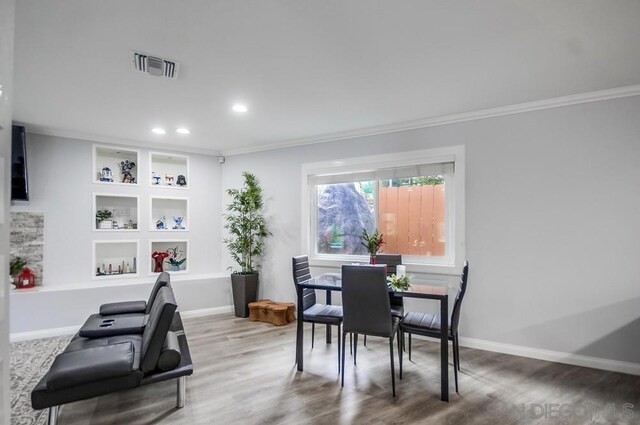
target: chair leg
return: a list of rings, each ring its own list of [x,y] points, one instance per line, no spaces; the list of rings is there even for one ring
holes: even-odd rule
[[[344,380],[345,360],[345,354],[346,350],[342,351],[341,378],[341,386],[344,387]],[[343,347],[346,342],[346,331],[345,333],[343,329],[342,337],[342,341]]]
[[[395,383],[394,353],[394,348],[393,350],[394,343],[393,338],[389,338],[390,356],[391,373],[392,381],[392,389],[393,397],[395,397],[396,396]]]
[[[312,350],[314,348],[315,334],[315,323],[312,323],[312,331],[311,346]]]
[[[341,336],[340,338],[341,332],[341,325],[339,322],[338,327],[338,371],[340,374],[340,370],[341,351]]]
[[[410,332],[408,333],[409,337],[408,339],[409,353],[409,361],[413,360],[412,359],[412,335]]]
[[[459,393],[458,388],[458,367],[457,356],[455,352],[455,345],[454,347],[453,359],[454,367],[454,375],[455,387],[456,393]]]
[[[353,344],[352,335],[353,334],[349,333],[350,352],[351,355],[353,355]]]
[[[460,364],[460,359],[459,340],[459,336],[457,332],[454,339],[455,346],[454,349],[455,355],[456,353],[457,359],[458,371],[461,371]]]
[[[52,406],[49,408],[48,417],[48,425],[57,425],[57,422],[59,410],[59,406]]]
[[[357,357],[358,336],[358,335],[356,332],[354,335],[353,353],[353,357],[354,365],[356,365]]]
[[[365,346],[366,348],[367,342],[367,336],[365,333],[363,340],[363,346]]]
[[[399,369],[399,378],[402,379],[403,355],[403,352],[402,347],[404,344],[402,340],[403,338],[403,334],[399,329],[397,339],[398,337],[398,341]]]
[[[177,379],[177,400],[176,407],[179,408],[183,408],[185,404],[186,394],[186,376],[182,376]]]

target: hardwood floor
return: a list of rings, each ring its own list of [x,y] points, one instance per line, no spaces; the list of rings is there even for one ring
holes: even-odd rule
[[[70,404],[61,408],[59,425],[116,424],[400,424],[576,424],[590,423],[611,424],[640,424],[640,377],[541,361],[461,347],[460,395],[454,393],[452,365],[450,369],[451,402],[439,401],[439,356],[438,343],[413,337],[413,362],[404,354],[403,380],[397,380],[397,398],[392,398],[388,346],[386,340],[370,337],[366,348],[359,344],[357,367],[347,351],[345,387],[341,389],[337,365],[337,343],[325,345],[323,331],[316,332],[315,349],[310,348],[310,326],[305,331],[305,372],[297,373],[295,366],[295,323],[281,327],[239,319],[229,314],[184,320],[196,372],[188,379],[186,406],[182,409],[175,409],[176,384],[172,381]]]

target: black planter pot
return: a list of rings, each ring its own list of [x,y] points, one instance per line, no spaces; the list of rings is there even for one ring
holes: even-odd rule
[[[232,274],[231,278],[235,317],[248,317],[249,315],[248,303],[256,301],[259,278],[258,272],[252,274]]]

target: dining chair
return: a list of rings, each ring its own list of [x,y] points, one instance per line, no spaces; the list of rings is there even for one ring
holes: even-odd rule
[[[293,280],[298,296],[302,290],[303,310],[303,322],[312,323],[312,349],[314,345],[315,333],[315,324],[333,325],[338,327],[338,372],[340,372],[340,359],[341,347],[340,336],[341,326],[343,319],[343,310],[342,306],[321,304],[317,303],[315,290],[310,288],[301,288],[298,284],[308,281],[311,277],[309,267],[308,256],[303,255],[292,258]]]
[[[376,254],[376,264],[382,265],[382,264],[386,265],[387,271],[387,277],[396,274],[396,269],[398,265],[402,265],[402,254]],[[404,308],[403,297],[395,296],[389,292],[391,311],[392,315],[401,319],[404,317]],[[365,335],[363,339],[363,345],[366,346],[367,340]],[[400,344],[400,339],[397,340]]]
[[[360,334],[379,337],[387,338],[389,343],[392,385],[393,397],[396,395],[395,387],[394,338],[398,334],[399,318],[392,316],[384,268],[372,266],[358,266],[342,265],[342,287],[343,319],[342,346],[345,347],[347,333],[356,335]],[[344,387],[345,355],[344,348],[342,352],[341,383]],[[402,351],[398,349],[400,372],[400,379],[402,379]],[[357,344],[358,340],[354,339],[354,348]],[[354,365],[356,360],[354,349]]]
[[[414,334],[436,338],[440,338],[440,334],[441,318],[439,314],[433,315],[426,313],[408,312],[400,323],[400,330],[403,338],[405,333],[409,333],[409,358],[411,361],[411,335]],[[469,267],[468,261],[465,261],[460,280],[460,282],[449,321],[449,332],[448,339],[452,341],[453,349],[454,375],[456,391],[458,394],[458,371],[460,371],[459,340],[458,329],[462,302],[466,292]]]

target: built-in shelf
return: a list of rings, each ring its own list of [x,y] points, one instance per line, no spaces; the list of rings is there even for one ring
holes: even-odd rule
[[[138,249],[139,245],[138,240],[121,240],[117,241],[112,240],[108,241],[93,241],[93,263],[92,274],[94,279],[104,279],[136,277],[139,275],[138,265],[139,253]]]
[[[152,196],[150,201],[151,206],[150,231],[177,232],[183,232],[188,230],[189,221],[188,218],[188,198],[164,197],[158,197]]]
[[[93,220],[93,230],[102,232],[115,231],[137,231],[139,226],[139,214],[138,201],[139,199],[137,195],[127,195],[98,193],[94,193],[93,212],[95,220]]]
[[[188,240],[150,240],[150,251],[151,255],[150,260],[150,269],[152,274],[161,272],[156,267],[156,263],[160,263],[160,259],[162,259],[162,271],[166,271],[172,274],[177,273],[186,273],[188,270]],[[172,259],[181,264],[178,265],[172,265]]]
[[[188,189],[189,185],[189,156],[156,152],[150,152],[149,156],[150,160],[150,185],[153,187],[158,187],[184,189]]]
[[[92,180],[94,183],[111,185],[138,185],[138,177],[139,151],[135,150],[109,146],[93,145],[93,153]]]

